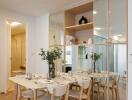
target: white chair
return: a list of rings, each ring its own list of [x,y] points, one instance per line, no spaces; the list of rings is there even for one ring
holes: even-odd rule
[[[33,97],[33,91],[29,89],[27,90],[25,90],[21,92],[21,95],[22,97],[28,99],[26,100],[31,100]],[[37,97],[40,97],[44,95],[44,92],[39,90],[37,92]]]
[[[90,99],[91,85],[91,78],[86,79],[88,80],[82,79],[78,79],[77,82],[80,87],[80,91],[73,90],[69,90],[69,97],[76,98],[80,100],[83,99],[91,100]],[[84,90],[87,90],[85,94],[84,91]]]
[[[49,84],[48,86],[48,90],[50,95],[46,96],[44,96],[41,98],[39,99],[42,100],[61,100],[62,96],[63,97],[66,99],[64,100],[68,100],[68,95],[67,95],[69,87],[66,83],[66,85],[61,84],[57,84],[53,85],[54,84]]]

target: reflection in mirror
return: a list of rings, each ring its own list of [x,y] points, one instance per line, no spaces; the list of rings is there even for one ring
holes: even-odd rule
[[[64,71],[65,64],[64,59],[64,12],[57,12],[59,13],[55,13],[51,15],[50,14],[49,21],[49,45],[50,49],[57,47],[59,47],[63,52],[62,56],[60,57],[62,58],[56,61],[55,62],[56,71]]]
[[[93,18],[94,24],[94,36],[93,41],[94,45],[93,48],[93,52],[101,53],[101,57],[97,64],[98,67],[99,65],[99,70],[112,72],[117,74],[118,78],[116,79],[115,79],[112,77],[107,80],[107,84],[105,85],[109,87],[109,82],[110,84],[111,83],[113,79],[115,81],[118,88],[115,89],[117,89],[116,93],[117,95],[112,96],[109,94],[109,90],[111,89],[107,89],[107,93],[108,93],[106,96],[107,100],[113,100],[114,98],[117,100],[126,100],[127,98],[127,56],[127,14],[127,0],[94,0]]]
[[[108,39],[108,0],[94,0],[93,16],[94,26],[94,35],[104,38]],[[106,41],[101,41],[104,42]],[[95,38],[94,40],[96,40]]]
[[[110,20],[109,18],[110,22],[110,29],[111,27],[110,32],[110,37],[115,44],[116,41],[116,43],[118,42],[119,43],[128,41],[126,40],[127,32],[126,34],[127,30],[127,26],[126,28],[127,22],[127,15],[126,17],[127,11],[126,13],[127,9],[126,11],[127,7],[126,0],[109,0],[109,6],[110,4],[109,8],[110,14]]]
[[[72,71],[90,71],[91,69],[91,57],[90,59],[91,52],[89,50],[90,48],[86,45],[69,45],[71,46],[66,46],[66,66],[68,66],[72,68]]]
[[[109,71],[120,75],[118,78],[119,87],[123,83],[124,88],[120,87],[118,88],[121,89],[126,89],[127,69],[127,40],[126,35],[127,37],[126,8],[126,1],[124,0],[94,0],[93,6],[91,6],[93,11],[90,11],[90,13],[84,13],[89,16],[88,19],[91,18],[93,19],[89,22],[93,22],[94,25],[88,29],[86,28],[81,30],[76,27],[78,20],[83,13],[79,14],[80,15],[72,14],[68,11],[67,10],[64,17],[64,12],[55,13],[50,16],[50,26],[49,41],[50,47],[54,47],[57,46],[63,49],[64,53],[61,60],[60,59],[61,64],[57,62],[57,69],[61,70],[62,63],[63,61],[64,68],[63,66],[63,71],[67,71],[72,69],[72,71],[85,71],[94,72],[94,65],[95,67],[95,72]],[[121,96],[122,100],[126,100],[126,93],[127,92],[123,91],[124,97],[122,94]],[[97,57],[99,55],[98,59],[95,64],[92,56]],[[107,99],[105,100],[111,100],[111,95],[106,95]],[[111,77],[107,80],[107,83],[113,82]],[[66,20],[65,26],[64,24],[64,20]],[[106,88],[109,84],[105,84]],[[107,88],[107,92],[109,92],[109,89]],[[65,30],[65,35],[64,33]]]
[[[60,12],[50,15],[49,22],[49,44],[50,46],[57,45],[64,45],[64,12]]]

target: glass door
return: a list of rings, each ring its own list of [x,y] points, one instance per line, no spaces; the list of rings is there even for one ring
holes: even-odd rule
[[[94,0],[93,16],[94,24],[94,37],[93,52],[101,55],[100,59],[96,62],[96,70],[99,70],[96,72],[102,73],[107,72],[108,74],[107,78],[106,79],[106,84],[104,85],[105,89],[105,94],[104,92],[105,97],[102,96],[104,95],[99,95],[98,98],[94,92],[94,95],[93,100],[114,100],[126,100],[127,98],[127,53],[127,8],[127,1],[125,0]],[[100,87],[102,85],[101,81],[99,81],[99,84],[101,84],[98,88],[100,89],[97,91],[102,92],[99,90],[103,88],[101,87]],[[111,85],[115,86],[117,88],[112,87]],[[113,91],[111,89],[115,90],[114,94]],[[101,78],[99,79],[102,80]]]

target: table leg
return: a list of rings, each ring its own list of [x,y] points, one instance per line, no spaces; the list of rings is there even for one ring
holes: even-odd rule
[[[37,100],[37,90],[35,88],[33,91],[33,100]]]
[[[94,90],[93,92],[93,86],[94,82],[93,81],[93,77],[90,79],[92,80],[91,91],[92,91],[91,100],[93,100],[93,94]]]
[[[20,98],[20,88],[19,84],[16,84],[15,87],[15,91],[16,89],[15,93],[16,97],[16,100],[19,100]]]

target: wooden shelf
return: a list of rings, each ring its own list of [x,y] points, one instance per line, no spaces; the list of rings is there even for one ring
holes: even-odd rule
[[[65,27],[66,30],[75,31],[80,31],[90,29],[94,28],[93,27],[93,23],[92,22],[90,23],[84,24],[71,26],[67,27]]]

